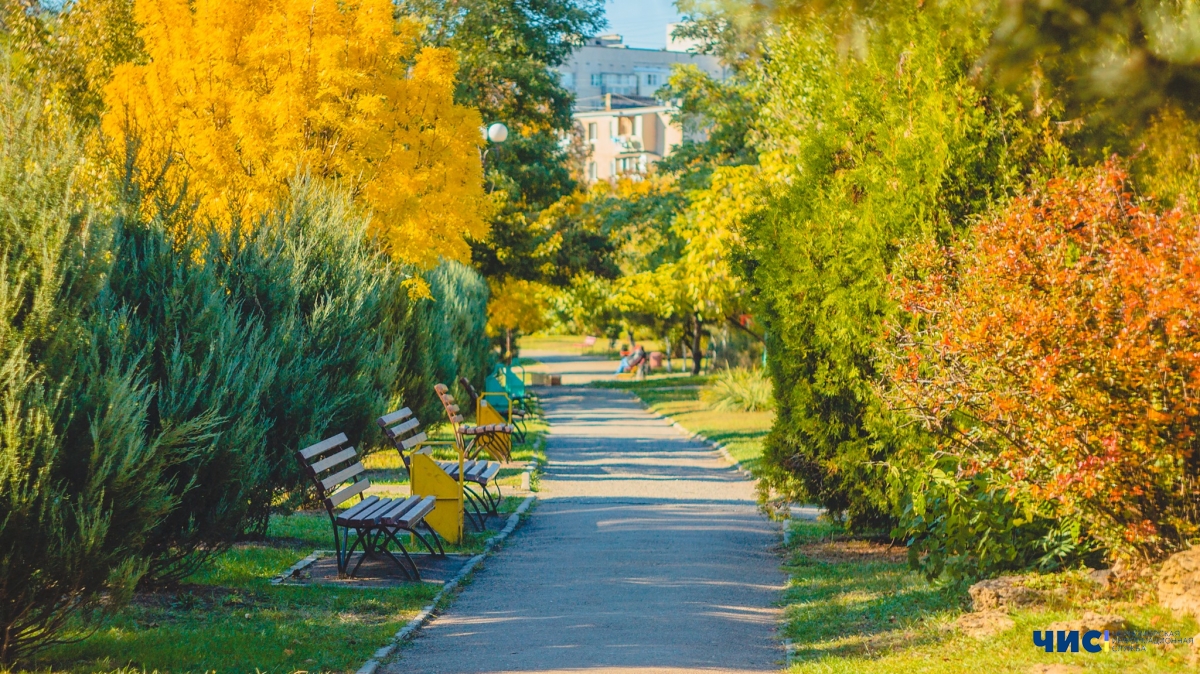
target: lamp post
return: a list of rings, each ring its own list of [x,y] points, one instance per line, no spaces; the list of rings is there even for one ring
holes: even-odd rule
[[[497,122],[487,126],[485,135],[486,139],[494,143],[501,143],[505,142],[508,136],[508,130],[505,124]]]
[[[486,127],[483,131],[484,140],[487,145],[481,152],[481,164],[484,176],[486,180],[486,159],[492,145],[498,145],[503,143],[507,140],[508,132],[506,125],[500,122],[495,122]]]

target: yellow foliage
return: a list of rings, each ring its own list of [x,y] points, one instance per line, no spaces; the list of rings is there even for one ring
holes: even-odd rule
[[[499,335],[508,329],[518,330],[526,335],[546,326],[546,314],[552,289],[540,283],[509,278],[499,284],[492,282],[491,287],[491,298],[488,305],[488,319],[487,330],[490,335]]]
[[[395,20],[391,0],[136,0],[136,15],[148,62],[119,66],[105,91],[106,112],[101,124],[111,153],[122,158],[130,147],[143,176],[161,175],[168,191],[185,185],[201,197],[201,214],[218,223],[251,218],[273,205],[299,171],[342,183],[373,214],[372,227],[396,258],[428,268],[440,258],[468,260],[468,238],[483,238],[487,231],[479,154],[481,121],[478,111],[452,103],[457,58],[451,50],[416,47],[418,27],[413,20]]]
[[[705,319],[724,319],[742,308],[744,284],[731,265],[731,252],[743,244],[740,227],[744,218],[759,208],[758,168],[754,166],[735,166],[715,169],[709,188],[691,192],[688,207],[675,218],[671,228],[685,241],[683,253],[677,261],[663,264],[651,270],[622,278],[618,282],[615,302],[620,309],[656,315],[665,318],[698,313]]]

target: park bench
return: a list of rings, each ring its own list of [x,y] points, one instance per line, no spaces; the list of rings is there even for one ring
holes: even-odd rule
[[[447,386],[440,383],[435,385],[435,389],[444,408],[453,431],[457,445],[467,458],[475,459],[484,451],[494,459],[505,462],[511,461],[511,441],[515,428],[508,423],[491,423],[479,425],[465,424],[461,409],[456,403]]]
[[[493,461],[468,459],[463,461],[451,461],[433,460],[434,464],[450,478],[461,484],[468,518],[477,531],[482,531],[486,525],[486,515],[497,512],[502,497],[495,479],[501,469],[501,464]],[[376,419],[377,423],[399,454],[410,476],[410,484],[416,485],[413,473],[414,454],[431,455],[432,447],[442,443],[429,440],[426,433],[420,429],[420,423],[409,408],[403,408]],[[489,490],[489,486],[494,486],[494,494]]]
[[[296,452],[297,457],[307,475],[312,479],[319,498],[323,503],[332,522],[339,577],[354,576],[367,556],[382,553],[391,558],[409,579],[420,580],[420,572],[409,553],[397,537],[398,532],[408,532],[433,554],[445,555],[436,533],[423,520],[433,509],[436,501],[433,497],[383,498],[373,495],[364,497],[363,493],[371,484],[354,447],[349,446],[346,434],[339,434]],[[347,569],[351,557],[361,545],[363,554],[348,574]],[[438,548],[437,553],[418,529],[423,526],[432,537]],[[338,508],[355,496],[360,497],[358,503],[340,512]],[[389,547],[394,544],[408,563],[406,567]],[[350,542],[352,531],[355,541]]]
[[[518,366],[521,370],[520,376],[511,365],[499,364],[492,374],[485,378],[485,394],[501,392],[508,396],[509,400],[516,403],[520,409],[528,414],[533,414],[538,407],[537,395],[532,391],[526,388],[525,381],[526,372],[522,366]]]
[[[476,408],[476,420],[483,420],[483,411],[481,402],[491,407],[501,420],[514,426],[515,431],[518,441],[525,442],[527,432],[526,419],[529,415],[527,411],[514,406],[511,399],[504,392],[488,391],[481,396],[468,379],[459,376],[459,382],[469,399],[471,407]]]

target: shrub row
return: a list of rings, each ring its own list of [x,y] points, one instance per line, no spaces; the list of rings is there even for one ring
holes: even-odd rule
[[[770,60],[763,66],[759,150],[768,184],[766,207],[747,226],[747,269],[766,328],[778,418],[764,449],[766,482],[778,495],[823,505],[858,529],[888,530],[911,544],[912,561],[931,575],[978,576],[1009,570],[1111,560],[1150,562],[1196,538],[1200,519],[1197,491],[1195,322],[1196,215],[1164,209],[1133,195],[1137,185],[1185,184],[1170,161],[1142,157],[1143,174],[1129,180],[1117,164],[1087,170],[1087,151],[1057,119],[1053,92],[1036,88],[1032,104],[979,74],[997,20],[998,4],[954,2],[815,10],[784,20],[769,42]],[[1154,124],[1145,132],[1150,149],[1192,142],[1185,137],[1153,138]],[[1170,182],[1151,172],[1157,165],[1173,171]]]
[[[6,75],[0,82],[0,376],[0,659],[9,662],[51,640],[71,616],[117,607],[136,585],[175,583],[241,536],[261,534],[272,511],[296,506],[302,497],[294,449],[340,430],[370,447],[373,418],[393,405],[408,404],[432,422],[437,418],[431,384],[465,374],[478,379],[487,366],[486,283],[462,265],[444,265],[427,274],[434,300],[411,300],[406,288],[413,272],[392,262],[367,235],[367,221],[340,192],[297,177],[286,200],[260,219],[217,230],[196,217],[187,194],[167,204],[139,204],[132,175],[111,189],[83,184],[93,177],[69,125],[30,89]]]

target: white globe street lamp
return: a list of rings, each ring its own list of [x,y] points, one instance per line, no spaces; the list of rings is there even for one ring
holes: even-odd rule
[[[487,127],[486,134],[486,138],[492,142],[497,143],[501,143],[505,142],[508,136],[508,129],[504,123],[496,122]]]

